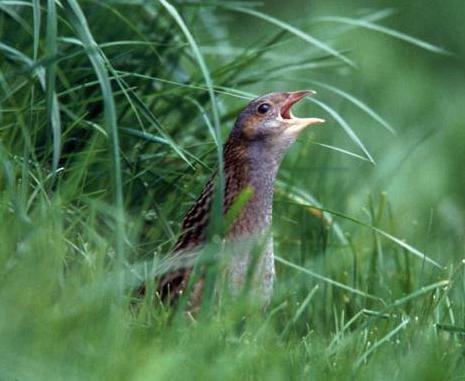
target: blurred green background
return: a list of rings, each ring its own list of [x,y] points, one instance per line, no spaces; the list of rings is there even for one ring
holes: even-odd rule
[[[389,122],[397,131],[397,137],[377,128],[376,123],[329,94],[319,89],[318,97],[338,105],[345,119],[349,121],[373,154],[377,163],[375,167],[344,158],[338,161],[331,152],[317,162],[322,166],[327,159],[331,175],[319,180],[325,184],[314,184],[312,188],[328,207],[359,208],[370,194],[386,191],[409,237],[429,235],[433,224],[435,234],[442,234],[443,240],[437,250],[443,251],[444,245],[461,256],[464,252],[465,208],[463,164],[465,152],[461,146],[465,139],[464,116],[465,86],[465,29],[461,26],[465,15],[465,5],[459,1],[290,1],[284,4],[278,1],[265,2],[267,11],[276,17],[291,20],[298,25],[306,25],[309,19],[320,16],[335,15],[348,17],[380,9],[391,9],[395,13],[386,19],[383,25],[444,48],[451,54],[437,55],[379,33],[362,29],[348,32],[338,40],[338,45],[348,49],[348,56],[357,63],[356,70],[345,67],[334,70],[310,70],[286,74],[278,81],[269,82],[265,76],[262,83],[253,88],[257,93],[303,85],[299,80],[317,80],[344,89],[368,104]],[[251,17],[240,16],[240,24],[236,18],[228,16],[229,39],[239,44],[253,36],[270,34],[274,28]],[[350,144],[340,131],[325,131],[338,129],[333,124],[325,125],[324,131],[314,131],[317,140],[348,148]],[[277,60],[288,57],[290,62],[298,60],[306,46],[295,39],[275,52]],[[318,36],[331,36],[326,24],[315,23],[311,33],[319,32]],[[309,152],[306,164],[311,163],[313,157]],[[339,197],[334,195],[334,188],[341,192]],[[320,111],[313,108],[312,113],[320,115]]]
[[[418,379],[425,380],[464,379],[465,291],[464,250],[465,216],[464,181],[465,61],[465,5],[460,0],[434,1],[210,1],[16,1],[0,0],[0,379],[46,380],[283,379]],[[181,218],[217,165],[213,105],[218,109],[223,142],[240,111],[252,96],[276,90],[317,89],[317,97],[296,107],[295,114],[326,118],[326,124],[305,132],[289,152],[279,173],[273,215],[278,278],[274,299],[267,311],[258,311],[249,299],[206,304],[200,316],[189,317],[147,296],[135,299],[133,290],[142,280],[152,280],[159,260],[175,242]],[[207,66],[202,73],[197,47]],[[376,165],[366,159],[370,153]]]

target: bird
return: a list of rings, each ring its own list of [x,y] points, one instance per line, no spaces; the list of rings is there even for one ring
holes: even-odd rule
[[[249,195],[224,234],[224,240],[233,245],[231,257],[226,265],[226,280],[232,295],[238,295],[246,285],[246,281],[251,266],[255,265],[252,285],[256,290],[257,300],[264,306],[268,305],[271,299],[275,277],[273,239],[269,233],[272,221],[273,187],[280,165],[285,154],[306,127],[326,122],[319,118],[300,118],[293,115],[291,111],[292,106],[305,97],[316,94],[311,90],[288,92],[273,92],[254,99],[241,111],[223,147],[223,164],[224,188],[222,213],[226,215],[244,192]],[[207,242],[215,194],[215,189],[219,176],[217,170],[204,187],[198,198],[184,216],[179,237],[172,250],[170,256],[176,259],[188,258],[190,254],[198,252]],[[160,277],[156,288],[160,299],[165,302],[172,302],[185,292],[193,272],[193,265],[190,263],[167,272]],[[190,290],[189,299],[189,309],[194,310],[200,308],[205,282],[202,277],[198,277]],[[257,255],[250,245],[244,244],[250,237],[264,236],[264,242],[256,259],[251,257]]]

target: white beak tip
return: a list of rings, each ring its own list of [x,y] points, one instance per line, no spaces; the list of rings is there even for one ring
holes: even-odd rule
[[[308,124],[309,125],[318,124],[322,124],[326,122],[325,119],[317,118],[303,118],[304,123]]]

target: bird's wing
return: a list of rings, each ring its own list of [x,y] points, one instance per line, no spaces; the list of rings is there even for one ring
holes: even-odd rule
[[[195,251],[200,248],[205,241],[206,237],[206,233],[209,221],[214,188],[215,175],[213,175],[204,187],[200,195],[194,204],[184,216],[181,229],[181,233],[172,251],[172,256],[181,257],[191,254],[195,255]],[[158,283],[157,291],[162,301],[173,302],[176,298],[182,294],[188,285],[189,277],[192,271],[192,266],[189,265],[184,267],[178,268],[173,271],[168,272],[161,277]],[[201,288],[201,285],[194,285],[194,293],[197,288]],[[191,259],[188,263],[192,263]]]

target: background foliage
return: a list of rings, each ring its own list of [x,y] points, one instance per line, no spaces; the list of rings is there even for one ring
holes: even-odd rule
[[[465,10],[461,1],[301,1],[297,0],[257,2],[223,1],[12,1],[2,0],[0,10],[0,378],[21,380],[54,379],[303,379],[463,379],[464,369],[465,302],[464,253],[465,208],[463,168],[465,31],[462,22]],[[275,250],[278,255],[278,285],[273,303],[266,312],[256,311],[248,300],[210,305],[194,321],[147,298],[134,302],[132,288],[155,271],[158,258],[169,250],[177,235],[179,220],[217,164],[222,143],[239,111],[253,94],[304,88],[317,89],[318,96],[300,106],[295,113],[327,118],[326,126],[306,132],[289,153],[279,174],[274,211]]]

